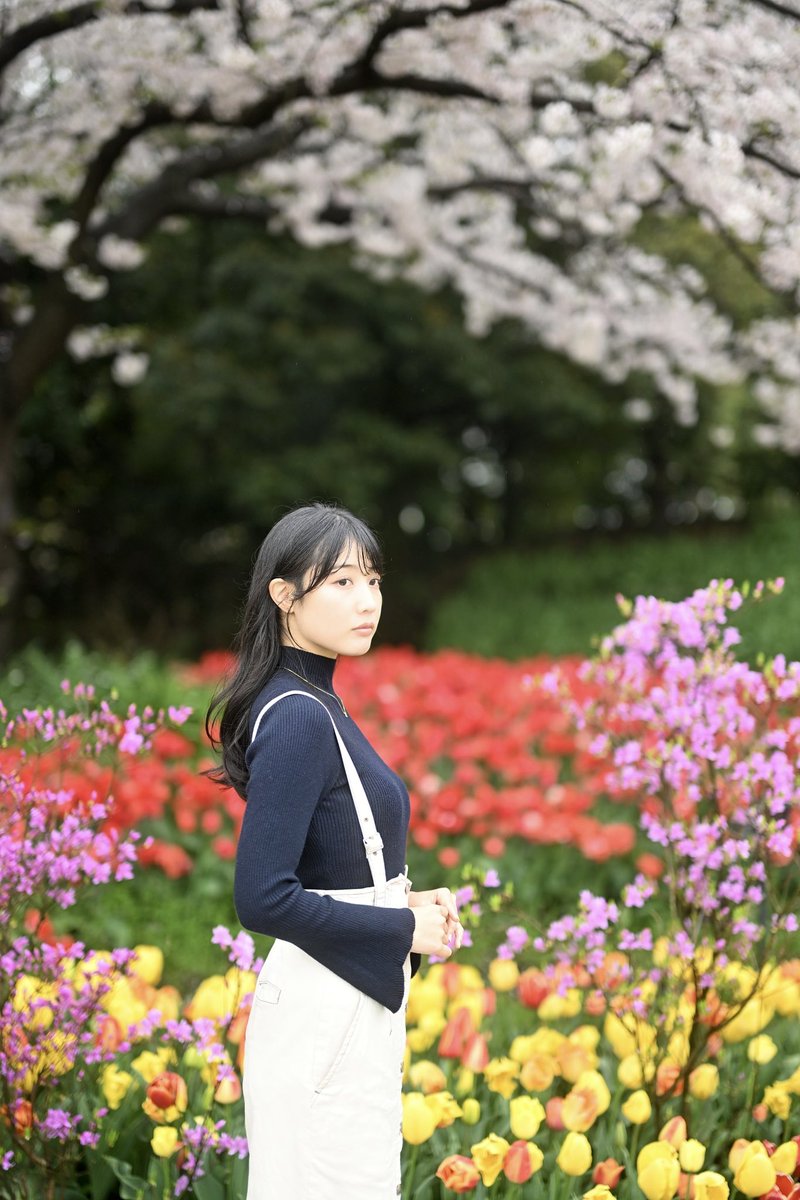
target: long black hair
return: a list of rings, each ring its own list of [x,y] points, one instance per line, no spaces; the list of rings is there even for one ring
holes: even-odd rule
[[[360,519],[340,506],[314,502],[288,512],[269,531],[256,555],[240,626],[234,645],[238,660],[231,676],[223,680],[211,699],[204,723],[212,748],[222,750],[222,763],[206,773],[222,786],[231,786],[244,797],[248,776],[245,754],[249,739],[249,716],[253,701],[277,669],[281,658],[281,613],[268,591],[271,579],[282,578],[293,585],[293,597],[296,601],[319,585],[334,569],[344,549],[352,543],[363,571],[382,574],[382,552],[375,533]],[[217,732],[214,728],[214,718],[222,710]],[[303,581],[307,571],[312,572],[304,588]]]

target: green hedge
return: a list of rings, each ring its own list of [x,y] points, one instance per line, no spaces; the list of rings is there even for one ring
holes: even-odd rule
[[[440,604],[426,632],[425,648],[457,647],[477,654],[513,659],[538,654],[591,653],[593,637],[604,634],[622,620],[614,598],[617,592],[629,597],[642,593],[677,601],[715,578],[732,578],[738,583],[783,576],[787,582],[782,596],[771,596],[742,615],[740,657],[752,660],[759,651],[769,654],[784,652],[788,658],[800,659],[800,514],[768,520],[746,531],[725,528],[703,534],[675,533],[598,539],[570,548],[534,548],[528,554],[504,552],[481,560],[470,570],[459,589]]]

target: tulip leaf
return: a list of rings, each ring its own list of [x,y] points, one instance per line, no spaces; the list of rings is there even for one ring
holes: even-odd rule
[[[212,1176],[205,1175],[200,1178],[193,1181],[193,1189],[196,1200],[225,1200],[225,1190],[221,1182]]]
[[[120,1200],[141,1200],[147,1185],[145,1180],[133,1174],[130,1164],[108,1155],[103,1155],[104,1159],[111,1168],[120,1184],[119,1190]]]

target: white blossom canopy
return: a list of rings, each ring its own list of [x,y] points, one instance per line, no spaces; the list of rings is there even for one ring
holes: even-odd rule
[[[137,265],[148,233],[177,214],[250,215],[308,245],[347,240],[360,264],[380,277],[401,275],[427,288],[450,282],[462,293],[468,327],[478,334],[506,315],[524,321],[540,341],[618,381],[644,371],[685,422],[694,420],[697,377],[717,383],[749,379],[784,448],[800,453],[800,329],[796,314],[800,283],[800,4],[758,0],[289,0],[0,0],[0,277],[14,352],[24,358],[41,316],[22,282],[52,279],[87,308],[104,289],[107,272]],[[669,264],[630,243],[643,212],[667,215],[692,210],[785,301],[784,314],[737,330],[712,301],[697,270]],[[75,308],[59,327],[78,355],[92,342]]]

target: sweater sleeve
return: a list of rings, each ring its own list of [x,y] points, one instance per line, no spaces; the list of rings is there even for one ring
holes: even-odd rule
[[[403,964],[414,936],[415,919],[411,908],[389,908],[350,903],[304,890],[296,873],[316,805],[332,780],[332,764],[341,758],[330,718],[317,703],[294,695],[283,699],[266,714],[246,756],[249,773],[247,800],[236,854],[233,904],[244,928],[291,942],[394,1013],[400,1010],[404,987]]]

